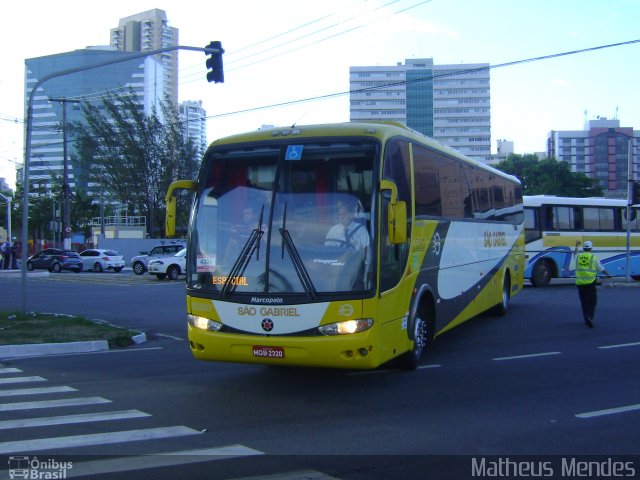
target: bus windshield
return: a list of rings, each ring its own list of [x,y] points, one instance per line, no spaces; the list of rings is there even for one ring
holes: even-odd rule
[[[373,286],[372,272],[374,236],[372,232],[373,175],[380,149],[377,141],[356,139],[314,142],[292,142],[290,138],[281,143],[229,145],[213,147],[207,153],[196,196],[187,251],[189,266],[188,287],[226,297],[237,294],[301,294],[312,300],[324,294],[370,290]]]

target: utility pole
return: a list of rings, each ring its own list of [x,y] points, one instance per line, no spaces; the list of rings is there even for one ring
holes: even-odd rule
[[[630,283],[630,261],[631,239],[631,225],[632,221],[631,214],[632,210],[631,207],[633,203],[634,183],[633,172],[634,174],[632,147],[633,147],[632,136],[628,140],[628,170],[627,174],[628,178],[627,205],[626,210],[626,266],[626,283]]]
[[[63,183],[62,187],[64,211],[63,218],[63,248],[67,249],[71,249],[71,201],[69,179],[68,156],[67,133],[67,103],[79,104],[80,100],[71,100],[64,97],[59,98],[53,98],[49,101],[55,101],[60,103],[63,108],[63,122],[62,126],[63,136]]]
[[[12,236],[11,221],[11,210],[12,198],[10,197],[5,196],[4,194],[0,193],[0,197],[2,197],[7,203],[7,240],[11,242],[13,241]]]

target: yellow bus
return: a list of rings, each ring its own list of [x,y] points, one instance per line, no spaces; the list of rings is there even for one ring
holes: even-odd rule
[[[504,315],[511,297],[523,288],[524,250],[522,195],[519,180],[461,154],[399,124],[376,122],[299,126],[258,131],[220,139],[209,145],[197,179],[175,181],[167,193],[167,236],[175,235],[176,190],[185,189],[195,192],[188,231],[186,283],[189,345],[194,356],[200,360],[356,369],[372,369],[395,358],[407,368],[415,368],[434,337],[487,310]]]

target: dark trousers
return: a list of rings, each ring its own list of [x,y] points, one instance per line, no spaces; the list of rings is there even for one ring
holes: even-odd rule
[[[583,285],[577,285],[581,306],[584,320],[593,320],[595,314],[595,310],[597,305],[597,295],[596,282],[592,282],[594,283]]]

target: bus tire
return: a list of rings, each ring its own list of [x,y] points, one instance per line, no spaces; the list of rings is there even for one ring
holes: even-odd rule
[[[548,286],[551,280],[553,274],[551,266],[548,261],[544,260],[539,260],[534,266],[532,270],[531,282],[534,287],[543,287]]]
[[[410,337],[413,341],[413,345],[412,349],[403,354],[400,359],[402,367],[409,370],[414,370],[419,366],[421,358],[426,348],[433,338],[434,319],[433,318],[433,309],[421,304],[413,320],[410,325]]]
[[[504,316],[507,312],[509,306],[511,287],[510,276],[508,272],[505,272],[505,274],[502,286],[500,302],[496,305],[490,310],[491,314],[498,316]]]

